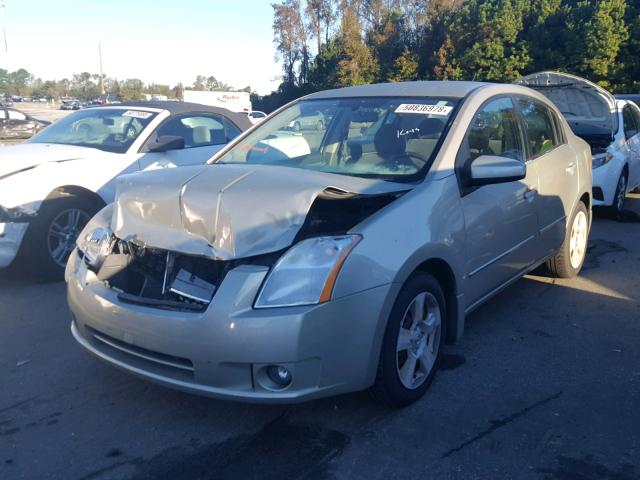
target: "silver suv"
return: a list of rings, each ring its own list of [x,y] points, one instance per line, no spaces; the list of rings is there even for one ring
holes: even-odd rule
[[[287,105],[214,157],[209,165],[122,176],[116,202],[98,213],[84,230],[66,268],[73,335],[82,346],[107,362],[147,379],[190,392],[231,399],[270,402],[293,402],[369,388],[380,401],[402,407],[424,395],[437,369],[444,341],[454,342],[462,335],[466,314],[528,272],[544,264],[553,276],[576,276],[584,262],[591,217],[591,154],[587,144],[575,136],[555,106],[541,94],[522,86],[461,82],[414,82],[355,87],[313,94]],[[292,135],[288,126],[309,111],[316,111],[329,120],[323,128]]]

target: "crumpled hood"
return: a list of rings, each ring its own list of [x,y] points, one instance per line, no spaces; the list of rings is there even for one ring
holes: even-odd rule
[[[281,250],[291,245],[301,227],[314,200],[328,189],[358,194],[373,195],[409,190],[411,185],[291,168],[266,166],[213,164],[120,176],[112,223],[112,228],[116,236],[124,240],[135,240],[148,246],[224,260],[253,256]]]
[[[61,162],[85,158],[90,155],[94,155],[101,152],[95,149],[69,145],[34,143],[25,143],[16,145],[7,146],[0,148],[0,178],[50,162]]]

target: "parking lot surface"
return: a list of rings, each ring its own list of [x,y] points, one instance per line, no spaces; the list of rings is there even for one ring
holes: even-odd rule
[[[532,275],[521,280],[468,317],[466,334],[458,345],[447,347],[444,365],[424,399],[403,410],[387,410],[370,401],[365,394],[354,394],[293,406],[261,406],[223,402],[172,391],[126,375],[89,356],[71,339],[64,283],[41,284],[21,273],[19,264],[0,273],[0,479],[128,479],[246,479],[333,478],[366,479],[421,478],[456,479],[607,479],[628,480],[640,478],[640,349],[640,196],[629,197],[630,214],[627,223],[598,217],[594,222],[586,265],[580,278],[567,281]]]

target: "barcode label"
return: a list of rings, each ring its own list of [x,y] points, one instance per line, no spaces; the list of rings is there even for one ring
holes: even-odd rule
[[[395,109],[395,113],[409,113],[416,114],[431,115],[448,116],[453,108],[452,106],[440,105],[416,104],[401,104]]]

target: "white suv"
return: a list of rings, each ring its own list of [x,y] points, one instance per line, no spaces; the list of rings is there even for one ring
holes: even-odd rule
[[[593,206],[608,206],[617,218],[622,218],[626,194],[640,187],[640,108],[630,100],[616,99],[606,90],[582,78],[560,72],[539,72],[520,79],[516,83],[538,90],[556,104],[575,134],[589,143],[592,153],[593,181]]]

